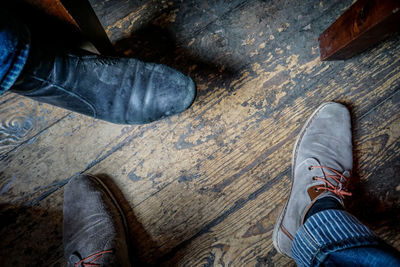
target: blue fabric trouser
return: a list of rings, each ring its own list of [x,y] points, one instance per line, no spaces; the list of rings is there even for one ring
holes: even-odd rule
[[[295,236],[292,247],[292,254],[298,266],[379,266],[383,267],[396,266],[400,266],[400,253],[386,244],[380,239],[370,230],[353,216],[344,211],[331,209],[322,211],[314,214],[300,227]]]
[[[16,81],[23,69],[28,57],[30,42],[30,36],[29,31],[26,26],[9,15],[5,10],[0,7],[0,95],[11,88],[11,87]]]

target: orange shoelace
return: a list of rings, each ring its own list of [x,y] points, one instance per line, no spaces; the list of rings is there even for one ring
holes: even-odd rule
[[[311,166],[310,169],[316,168],[320,168],[324,174],[326,178],[322,177],[314,176],[313,179],[322,181],[327,185],[316,188],[319,190],[327,190],[333,193],[342,199],[346,196],[350,196],[353,194],[350,192],[346,191],[345,187],[347,183],[347,177],[335,170],[331,168],[322,166]],[[333,179],[337,184],[336,186],[329,181],[328,178]],[[324,170],[322,169],[326,169],[330,171],[336,175],[333,175],[328,173]]]
[[[83,267],[95,266],[101,266],[100,264],[94,263],[99,259],[106,253],[113,253],[113,251],[111,250],[104,250],[106,251],[102,251],[89,256],[81,260],[77,263],[76,262],[75,267],[79,266],[81,263]],[[85,263],[85,261],[87,261],[90,260],[89,262]]]

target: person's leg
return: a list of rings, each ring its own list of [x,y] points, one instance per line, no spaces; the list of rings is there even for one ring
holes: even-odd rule
[[[323,263],[323,265],[328,266],[347,266],[351,267],[358,266],[396,266],[400,266],[400,256],[398,251],[388,245],[383,243],[383,244],[369,246],[357,247],[331,252]]]
[[[292,256],[299,266],[396,266],[400,266],[400,256],[398,252],[386,244],[364,225],[353,216],[343,210],[331,209],[325,209],[310,216],[297,232],[294,238],[292,248]]]
[[[274,245],[278,252],[294,259],[299,266],[307,266],[330,265],[335,266],[345,264],[343,255],[347,255],[346,260],[351,261],[354,253],[362,255],[379,251],[379,255],[375,254],[367,254],[371,257],[382,262],[397,262],[396,254],[393,249],[388,249],[371,231],[343,209],[343,198],[352,194],[345,189],[352,167],[352,143],[350,114],[344,105],[333,103],[325,103],[316,110],[306,123],[301,132],[294,148],[292,163],[292,189],[288,200],[278,219],[273,236]],[[360,247],[365,247],[361,252]],[[351,265],[357,265],[356,261]]]
[[[99,178],[88,175],[79,175],[71,180],[65,187],[64,193],[63,214],[63,241],[66,260],[68,266],[131,266],[132,264],[129,254],[128,241],[128,234],[127,223],[123,212],[113,195],[107,187]]]
[[[16,81],[22,71],[27,60],[30,46],[30,35],[28,29],[21,23],[10,16],[8,14],[2,7],[0,10],[0,95],[9,90]]]
[[[121,124],[138,124],[147,123],[182,112],[188,108],[194,100],[196,90],[193,80],[179,71],[161,64],[147,63],[131,58],[101,56],[74,48],[63,49],[58,42],[44,42],[35,31],[31,31],[20,22],[12,19],[8,16],[0,15],[0,49],[0,91],[3,92],[10,89],[14,92],[31,98],[100,119]]]

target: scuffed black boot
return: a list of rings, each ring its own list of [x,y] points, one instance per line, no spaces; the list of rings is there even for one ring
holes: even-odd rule
[[[121,209],[113,196],[107,187],[96,177],[88,175],[81,175],[72,179],[66,186],[64,193],[63,218],[63,241],[66,260],[69,267],[75,266],[131,266],[127,241],[127,227],[125,218]]]
[[[144,62],[130,58],[109,57],[80,52],[72,53],[55,52],[41,47],[33,42],[30,49],[27,63],[17,82],[13,86],[12,90],[17,93],[34,99],[110,122],[122,124],[139,124],[151,122],[183,111],[189,107],[195,98],[195,85],[191,78],[174,69],[164,65]]]

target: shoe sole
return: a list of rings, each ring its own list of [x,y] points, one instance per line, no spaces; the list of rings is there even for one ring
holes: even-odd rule
[[[279,253],[291,258],[291,256],[287,254],[280,250],[278,244],[277,245],[278,236],[281,226],[282,221],[285,214],[292,190],[293,186],[294,172],[295,161],[299,144],[300,141],[304,135],[304,134],[313,120],[316,116],[322,109],[328,105],[334,104],[338,104],[334,102],[326,102],[318,107],[307,120],[303,126],[297,138],[293,149],[292,156],[292,169],[291,182],[292,180],[291,187],[289,197],[286,202],[284,207],[282,210],[274,227],[273,236],[273,244],[275,248]]]

